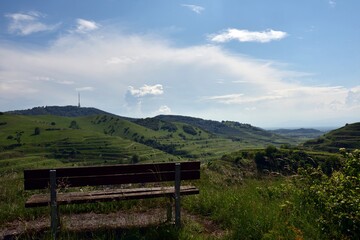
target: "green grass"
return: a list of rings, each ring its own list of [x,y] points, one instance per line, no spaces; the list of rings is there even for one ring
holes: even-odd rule
[[[300,196],[291,182],[287,178],[246,179],[240,182],[230,183],[229,179],[234,178],[233,171],[224,172],[224,170],[229,168],[209,166],[207,170],[205,170],[200,184],[201,194],[191,198],[187,198],[185,207],[194,213],[209,217],[217,223],[222,228],[227,229],[231,233],[227,237],[231,239],[323,239],[324,237],[315,221],[316,211],[310,206],[304,206]]]
[[[201,219],[207,219],[212,221],[217,229],[223,232],[222,239],[326,239],[316,221],[317,211],[310,206],[304,204],[290,178],[244,178],[244,170],[228,162],[220,161],[211,161],[202,165],[201,180],[193,182],[200,188],[200,194],[182,198],[182,207],[192,214]],[[84,239],[89,237],[96,239],[208,239],[212,237],[204,231],[204,227],[201,223],[191,220],[187,220],[180,231],[171,226],[161,225],[144,229],[135,228],[131,229],[100,229],[90,232],[76,232],[62,231],[59,239]],[[25,209],[23,204],[30,193],[23,192],[23,180],[22,171],[24,162],[22,159],[12,173],[8,173],[0,177],[0,225],[16,219],[29,220],[48,215],[50,210],[46,207],[31,209]],[[142,209],[148,209],[166,206],[167,199],[150,199],[152,200],[124,201],[120,203],[104,203],[61,206],[59,211],[63,214],[74,214],[86,212],[107,213],[122,210],[132,211]],[[39,233],[28,233],[21,235],[19,239],[47,238],[49,231]],[[34,167],[41,163],[35,159],[26,159]],[[64,166],[62,162],[55,160],[46,164]]]
[[[182,207],[199,218],[211,220],[217,229],[223,232],[221,239],[327,239],[315,219],[318,213],[312,206],[305,204],[290,178],[257,178],[256,167],[250,158],[235,162],[237,156],[242,153],[237,150],[246,150],[251,156],[264,146],[265,139],[233,141],[229,139],[213,136],[196,128],[197,136],[184,132],[182,123],[174,123],[178,130],[172,133],[165,130],[155,131],[119,118],[107,116],[96,116],[76,118],[49,116],[18,116],[5,114],[0,116],[0,122],[7,123],[0,125],[0,225],[17,219],[29,220],[49,214],[49,208],[24,209],[24,202],[31,193],[23,191],[23,169],[69,166],[129,163],[134,155],[138,156],[141,162],[166,161],[176,161],[189,158],[179,155],[173,155],[140,143],[138,139],[154,139],[161,144],[166,145],[174,144],[177,150],[183,150],[193,158],[202,161],[201,180],[194,183],[200,188],[200,195],[183,197]],[[204,231],[205,226],[194,220],[187,220],[181,230],[177,230],[170,226],[160,226],[144,229],[137,228],[121,231],[110,229],[102,229],[92,232],[62,232],[60,238],[65,239],[83,238],[104,239],[112,238],[125,239],[140,239],[144,236],[149,237],[144,239],[208,239],[212,237]],[[126,201],[119,203],[86,204],[60,207],[60,211],[65,214],[75,214],[85,212],[107,213],[122,210],[146,209],[166,205],[164,198],[154,200]],[[43,233],[28,233],[19,237],[25,239],[48,237],[48,232]],[[21,138],[21,145],[16,145],[15,139],[8,139],[9,135],[15,136],[18,131],[23,131]],[[312,156],[327,158],[333,155],[323,152],[309,152]],[[221,156],[232,152],[232,161],[220,161]],[[70,129],[69,124],[75,119],[80,129]],[[40,128],[40,135],[34,135],[35,126]]]

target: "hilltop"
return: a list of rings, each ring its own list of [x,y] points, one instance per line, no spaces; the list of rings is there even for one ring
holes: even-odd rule
[[[152,118],[137,119],[118,116],[93,108],[80,108],[73,106],[67,106],[61,107],[53,106],[51,107],[39,107],[27,110],[7,112],[0,116],[0,149],[13,151],[30,156],[34,154],[48,158],[54,158],[63,162],[80,161],[84,164],[109,163],[125,163],[143,161],[166,161],[180,159],[200,159],[205,160],[218,159],[226,153],[236,151],[240,149],[263,148],[269,145],[279,146],[285,144],[296,144],[296,141],[281,136],[247,124],[225,121],[221,122],[181,116],[159,116]]]
[[[350,150],[355,149],[360,149],[360,122],[356,122],[358,123],[347,124],[343,127],[333,130],[316,139],[307,141],[302,145],[305,147],[317,150],[333,152],[337,152],[341,148],[346,148]]]
[[[23,115],[51,115],[67,117],[74,117],[85,116],[98,115],[100,114],[115,115],[95,108],[89,107],[82,107],[72,106],[68,105],[70,106],[51,106],[35,107],[31,109],[9,111],[5,113]]]
[[[297,129],[279,129],[271,130],[270,132],[286,137],[292,138],[293,139],[297,139],[300,141],[304,142],[308,140],[316,138],[326,133],[317,129],[309,128],[299,128]]]

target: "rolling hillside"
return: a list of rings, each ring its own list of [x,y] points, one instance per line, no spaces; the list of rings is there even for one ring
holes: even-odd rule
[[[173,161],[181,159],[188,160],[194,159],[201,160],[219,159],[225,154],[243,149],[249,149],[264,148],[270,145],[279,146],[285,144],[299,144],[299,138],[287,137],[246,124],[229,121],[222,122],[182,116],[162,115],[152,118],[138,119],[128,118],[106,113],[94,108],[79,108],[72,106],[63,107],[43,107],[11,112],[0,115],[0,158],[23,157],[38,157],[44,160],[54,160],[69,164],[92,164],[125,163],[144,161]],[[336,151],[339,147],[354,148],[359,148],[359,124],[350,124],[342,128],[331,132],[315,140],[306,142],[304,146],[312,149],[319,150]],[[2,164],[12,164],[3,162]]]
[[[278,135],[257,127],[247,124],[237,122],[229,121],[224,121],[220,122],[211,120],[205,120],[203,119],[184,116],[168,115],[161,115],[154,118],[156,118],[164,121],[175,122],[180,122],[195,126],[209,132],[216,136],[218,136],[240,142],[251,144],[258,146],[260,145],[264,146],[272,144],[274,145],[289,144],[296,144],[296,142],[289,138]]]
[[[43,107],[35,107],[31,109],[23,110],[17,110],[6,112],[10,114],[25,115],[51,115],[67,117],[73,117],[86,116],[97,115],[101,114],[114,115],[112,114],[95,108],[87,107],[82,107],[80,108],[76,106],[47,106]]]
[[[318,138],[314,140],[310,140],[304,143],[304,147],[316,150],[328,151],[333,152],[337,152],[341,148],[346,148],[350,150],[355,149],[360,149],[360,122],[351,124],[347,124],[343,127],[329,132]]]
[[[301,142],[305,142],[305,141],[313,139],[319,137],[325,133],[325,132],[316,129],[308,128],[301,128],[297,129],[281,129],[271,130],[271,132],[272,132],[279,135],[293,139],[296,139],[300,141]]]

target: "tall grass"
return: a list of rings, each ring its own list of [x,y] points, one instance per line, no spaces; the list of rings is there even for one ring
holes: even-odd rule
[[[224,181],[225,175],[216,173],[208,169],[204,171],[200,187],[201,195],[186,199],[185,207],[193,213],[209,217],[218,224],[220,228],[226,229],[230,231],[229,239],[323,239],[319,224],[315,221],[316,211],[310,206],[304,205],[301,196],[290,180],[285,178],[248,179],[242,180],[242,184],[236,183],[227,184],[228,181]],[[218,181],[214,180],[218,177]]]
[[[202,167],[201,180],[194,182],[200,189],[200,195],[182,197],[182,207],[191,214],[203,219],[208,219],[212,221],[215,227],[224,233],[218,238],[226,239],[326,239],[326,235],[321,232],[321,228],[316,220],[318,215],[317,210],[304,202],[299,191],[290,178],[279,177],[275,178],[268,177],[264,178],[248,177],[244,178],[245,173],[234,165],[223,161],[217,161],[210,164],[206,164]],[[197,221],[187,220],[184,216],[183,228],[179,230],[169,225],[160,225],[145,229],[135,228],[126,230],[106,229],[100,229],[90,232],[78,232],[62,231],[59,239],[191,239],[208,239],[214,237],[205,233],[203,224]],[[23,177],[21,173],[13,172],[2,176],[0,180],[0,225],[12,220],[19,219],[27,220],[48,215],[50,210],[46,207],[33,209],[24,209],[24,203],[27,196],[23,190]],[[126,201],[115,203],[86,204],[60,207],[60,214],[75,214],[84,212],[107,213],[122,210],[131,212],[135,210],[148,209],[160,207],[166,209],[167,199],[155,199],[154,200]],[[27,233],[19,237],[25,239],[46,238],[48,232],[43,233]]]

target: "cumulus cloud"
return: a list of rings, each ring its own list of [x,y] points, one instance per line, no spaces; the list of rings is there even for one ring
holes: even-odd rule
[[[360,104],[360,86],[356,87],[355,87],[349,90],[347,95],[346,100],[347,104],[351,105],[352,106],[359,106]]]
[[[170,108],[171,107],[165,106],[167,105],[162,105],[156,112],[155,114],[157,115],[161,114],[165,115],[166,114],[171,114],[172,112]]]
[[[285,38],[288,34],[285,32],[281,31],[277,31],[270,29],[260,32],[237,29],[231,28],[226,30],[219,34],[210,35],[209,38],[210,41],[215,42],[221,43],[228,42],[232,40],[236,40],[240,42],[257,42],[264,43]]]
[[[60,24],[60,23],[52,25],[46,24],[42,22],[41,23],[41,19],[45,18],[45,15],[38,12],[37,12],[31,11],[33,12],[21,13],[15,13],[7,14],[4,16],[11,20],[10,21],[8,28],[8,29],[10,33],[24,36],[39,32],[47,31],[51,31],[57,28]]]
[[[163,94],[163,87],[161,84],[157,84],[152,86],[148,85],[147,86],[146,84],[138,89],[133,88],[135,87],[129,86],[129,90],[130,94],[136,97],[143,97],[149,95],[159,95]]]
[[[177,47],[163,39],[151,36],[111,32],[100,30],[90,35],[80,35],[75,32],[60,36],[45,48],[26,49],[16,46],[0,44],[0,111],[9,110],[3,108],[10,106],[19,109],[45,105],[77,105],[77,96],[74,92],[75,87],[78,91],[89,91],[82,99],[82,103],[124,116],[135,117],[146,117],[156,112],[175,112],[179,114],[218,120],[230,119],[262,126],[281,122],[286,119],[292,122],[298,122],[302,119],[345,119],[348,123],[360,115],[359,86],[348,88],[340,86],[312,86],[301,83],[305,73],[287,70],[285,65],[278,65],[272,61],[259,60],[246,56],[232,54],[215,45],[201,45],[186,47]],[[72,84],[58,84],[62,81],[67,81]],[[128,64],[134,60],[137,64]],[[37,76],[39,81],[33,81]]]
[[[93,21],[82,19],[80,18],[76,20],[77,24],[76,28],[76,32],[81,33],[86,33],[97,29],[101,26],[100,25]]]
[[[106,63],[109,64],[128,64],[135,63],[136,61],[136,60],[130,57],[123,56],[121,57],[112,57],[106,60]]]
[[[334,0],[329,0],[328,2],[331,7],[334,8],[336,5],[336,1]]]
[[[76,91],[94,91],[94,87],[87,86],[85,87],[76,88]]]
[[[198,14],[201,14],[202,12],[203,10],[204,12],[205,8],[201,6],[189,4],[182,4],[181,6],[185,7]]]

